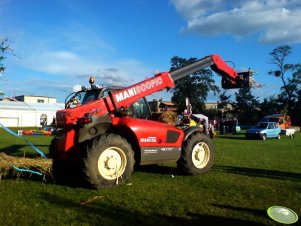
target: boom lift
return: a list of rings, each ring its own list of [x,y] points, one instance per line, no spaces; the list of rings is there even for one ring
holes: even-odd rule
[[[157,74],[153,77],[126,88],[118,87],[105,87],[99,88],[94,85],[94,78],[90,78],[91,88],[82,87],[81,91],[70,94],[66,99],[65,109],[57,111],[56,116],[57,129],[48,151],[53,158],[52,172],[56,180],[66,174],[70,177],[79,178],[79,174],[94,188],[110,187],[126,182],[134,168],[134,164],[139,165],[155,164],[168,161],[176,161],[179,169],[189,174],[198,175],[207,172],[213,164],[214,150],[212,142],[200,127],[190,127],[182,129],[156,121],[151,121],[151,112],[145,97],[164,88],[171,88],[175,86],[175,81],[209,66],[212,70],[222,76],[222,88],[250,88],[249,74],[240,74],[230,67],[217,55],[209,55],[189,65],[171,72],[165,72]]]

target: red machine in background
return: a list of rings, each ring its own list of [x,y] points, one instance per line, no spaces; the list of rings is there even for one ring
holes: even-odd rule
[[[129,177],[134,168],[134,164],[139,165],[155,164],[168,161],[177,161],[178,168],[189,174],[198,175],[206,172],[212,167],[214,156],[214,150],[212,142],[200,127],[189,127],[182,130],[173,126],[152,120],[151,112],[145,97],[164,88],[171,88],[175,86],[174,81],[210,66],[212,70],[222,76],[222,88],[250,88],[249,73],[238,73],[230,67],[217,55],[212,55],[201,59],[189,65],[174,71],[160,73],[139,83],[126,88],[118,87],[97,87],[93,84],[94,79],[90,80],[91,89],[83,87],[81,91],[69,95],[66,99],[66,109],[58,111],[56,115],[57,127],[56,137],[52,141],[49,151],[53,158],[53,175],[58,179],[67,172],[69,178],[79,178],[79,174],[95,188],[109,187],[124,183]]]

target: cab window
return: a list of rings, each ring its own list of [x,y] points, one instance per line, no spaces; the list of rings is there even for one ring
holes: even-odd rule
[[[148,106],[144,98],[142,98],[140,99],[129,107],[131,111],[131,116],[134,118],[143,118],[145,119],[150,117],[151,116],[150,113]]]
[[[99,92],[101,91],[97,90],[89,90],[88,92],[87,90],[81,103],[82,104],[84,104],[94,100],[97,100],[99,97]]]

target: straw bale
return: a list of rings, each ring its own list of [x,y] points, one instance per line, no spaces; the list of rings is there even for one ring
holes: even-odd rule
[[[177,115],[175,112],[170,111],[166,111],[161,113],[159,118],[158,121],[163,122],[170,125],[174,125],[176,121]]]
[[[10,175],[10,176],[23,174],[22,173],[22,172],[15,169],[14,167],[26,170],[30,170],[41,173],[45,175],[46,175],[50,174],[52,165],[52,159],[36,158],[32,158],[20,157],[10,156],[4,153],[0,153],[0,179],[2,175],[3,176],[7,176]]]

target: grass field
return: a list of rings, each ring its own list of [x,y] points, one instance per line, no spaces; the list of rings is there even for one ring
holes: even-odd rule
[[[258,140],[246,140],[243,134],[223,136],[214,138],[215,154],[215,164],[210,172],[201,176],[186,176],[178,174],[174,164],[167,164],[154,167],[145,167],[133,173],[127,184],[111,189],[95,190],[59,185],[50,180],[42,182],[42,177],[26,178],[2,178],[0,185],[0,225],[217,225],[281,225],[267,216],[266,211],[270,206],[279,205],[291,208],[301,217],[301,135],[299,131],[293,140],[283,136],[280,140],[272,139],[264,141]],[[28,144],[0,129],[0,151],[12,155],[32,156],[34,152]],[[25,137],[46,154],[52,137],[41,136]]]

